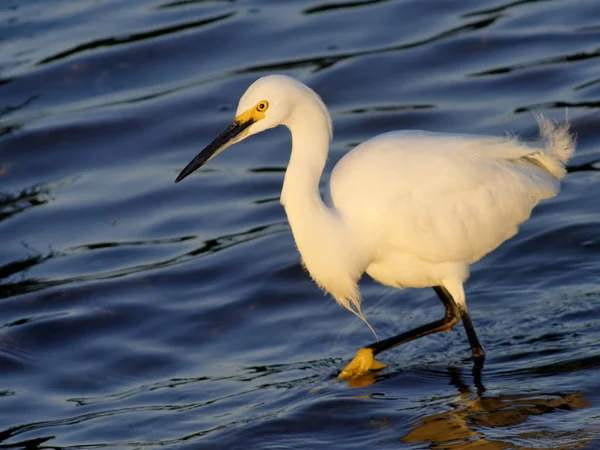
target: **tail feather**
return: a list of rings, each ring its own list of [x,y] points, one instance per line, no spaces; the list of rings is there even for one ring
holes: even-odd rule
[[[528,156],[541,164],[554,176],[560,179],[564,177],[566,173],[565,165],[574,152],[575,148],[575,137],[569,130],[569,126],[568,121],[560,124],[540,114],[536,117],[540,130],[540,142],[539,140],[540,151]]]

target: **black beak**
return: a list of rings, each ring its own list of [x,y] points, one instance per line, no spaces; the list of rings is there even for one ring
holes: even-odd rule
[[[176,179],[174,183],[178,183],[207,162],[230,145],[236,142],[236,138],[255,121],[251,119],[243,122],[234,121],[216,138],[189,163],[181,172]]]

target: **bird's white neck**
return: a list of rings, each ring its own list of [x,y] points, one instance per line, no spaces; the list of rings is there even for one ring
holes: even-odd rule
[[[327,159],[330,136],[328,120],[322,113],[308,105],[299,108],[286,124],[292,133],[292,151],[284,181],[281,198],[281,203],[285,206],[288,216],[307,208],[315,208],[327,210],[326,206],[323,202],[319,193],[319,183]]]
[[[330,137],[329,119],[321,109],[311,103],[300,104],[286,123],[292,134],[292,151],[283,186],[281,201],[284,206],[296,244],[302,256],[303,262],[312,277],[320,287],[330,292],[339,303],[347,307],[349,302],[358,304],[359,300],[357,281],[365,268],[349,267],[353,260],[352,241],[343,219],[339,217],[335,209],[327,207],[320,196],[319,183],[326,162]]]

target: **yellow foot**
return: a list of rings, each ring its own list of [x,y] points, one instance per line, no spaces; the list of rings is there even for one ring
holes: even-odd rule
[[[380,370],[387,366],[374,360],[373,350],[367,348],[363,348],[358,350],[356,355],[352,361],[341,371],[337,378],[340,379],[355,379],[364,375],[371,371]]]

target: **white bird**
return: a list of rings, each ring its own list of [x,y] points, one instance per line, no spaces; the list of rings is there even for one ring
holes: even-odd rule
[[[234,122],[188,164],[175,181],[180,181],[230,145],[255,134],[279,125],[288,126],[292,137],[292,150],[283,185],[281,197],[304,266],[317,284],[332,295],[338,303],[363,319],[358,281],[365,272],[380,283],[398,288],[413,287],[433,287],[445,306],[445,315],[442,319],[362,348],[340,374],[340,378],[354,378],[385,366],[374,360],[375,355],[394,346],[434,332],[449,330],[462,319],[475,361],[483,361],[484,351],[476,335],[468,312],[463,286],[469,275],[469,266],[516,234],[519,224],[528,219],[537,202],[556,196],[566,171],[564,166],[576,147],[567,123],[559,125],[539,115],[540,139],[526,143],[515,137],[497,137],[417,131],[392,131],[363,142],[345,155],[335,166],[330,179],[327,205],[320,196],[319,184],[327,158],[332,126],[328,110],[318,95],[307,86],[287,76],[271,75],[256,80],[241,97]]]

